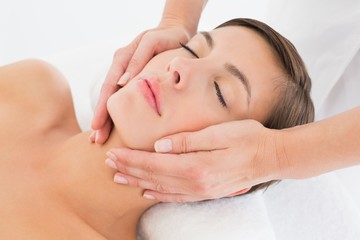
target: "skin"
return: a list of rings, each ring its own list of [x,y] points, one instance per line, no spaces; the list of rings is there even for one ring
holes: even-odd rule
[[[219,198],[236,191],[253,186],[259,183],[274,180],[292,178],[302,178],[319,175],[325,172],[358,164],[359,148],[353,143],[358,143],[360,134],[357,123],[360,116],[358,107],[326,120],[297,128],[292,128],[287,131],[276,131],[265,128],[258,123],[250,120],[219,124],[196,132],[186,132],[167,136],[155,143],[155,148],[160,154],[118,148],[113,150],[119,171],[115,176],[123,178],[123,182],[131,185],[144,187],[148,189],[145,194],[161,201],[198,201],[204,199]],[[123,68],[127,67],[129,72],[139,72],[154,51],[153,50],[167,49],[181,40],[181,38],[171,38],[164,34],[168,29],[162,29],[165,31],[154,32],[152,39],[139,37],[122,50],[127,53],[126,58],[115,59],[104,84],[94,117],[92,126],[97,131],[92,134],[91,140],[101,143],[106,140],[111,124],[105,125],[98,124],[108,116],[105,110],[105,103],[109,95],[106,90],[115,85],[115,81],[109,82],[112,70],[117,73],[118,79],[124,73]],[[190,21],[186,19],[199,20],[203,8],[194,8],[198,10],[185,15],[178,15],[177,23],[187,22],[184,26],[196,29],[198,22]],[[190,3],[175,7],[176,1],[166,0],[167,4],[171,2],[164,10],[163,16],[177,11],[184,12],[195,3],[201,4],[207,1],[196,0]],[[128,76],[123,76],[122,86],[128,81]],[[320,152],[315,146],[324,146]],[[146,48],[137,48],[138,45],[149,46]],[[130,57],[138,61],[129,61]],[[285,157],[285,151],[291,158]],[[162,18],[163,24],[168,19]],[[168,39],[165,45],[164,36]],[[258,149],[263,149],[260,155]],[[333,156],[342,156],[338,158]]]
[[[88,142],[88,132],[81,133],[75,117],[70,91],[63,76],[55,69],[48,64],[34,60],[29,60],[5,66],[0,68],[0,127],[3,137],[0,141],[0,186],[2,190],[0,194],[1,215],[0,226],[0,239],[120,239],[135,239],[137,220],[145,209],[155,203],[155,201],[144,201],[141,197],[141,189],[127,187],[119,189],[112,181],[113,170],[104,165],[103,159],[107,150],[115,146],[125,146],[112,133],[106,145],[100,146]]]
[[[131,148],[153,150],[153,144],[158,138],[181,131],[192,131],[223,122],[249,118],[260,121],[264,121],[276,99],[276,92],[277,80],[283,73],[278,66],[270,48],[264,40],[254,32],[244,27],[226,27],[211,31],[210,35],[213,42],[213,48],[209,46],[203,34],[198,34],[187,44],[200,58],[195,57],[186,49],[180,48],[162,53],[151,60],[140,74],[123,89],[114,94],[108,101],[108,109],[116,129],[125,126],[122,130],[122,138]],[[161,116],[151,109],[138,91],[134,91],[138,86],[138,82],[145,80],[152,82],[157,82],[159,86],[158,100]],[[225,68],[225,64],[231,64],[244,73],[251,88],[248,93],[242,82]],[[218,84],[227,106],[223,106],[219,100],[215,89],[214,82]],[[242,45],[235,41],[223,41],[222,38],[229,39],[242,39]],[[138,109],[134,114],[123,114],[130,109]],[[144,141],[143,132],[147,132],[150,141]],[[188,116],[198,116],[193,118]]]
[[[136,239],[136,224],[142,213],[157,201],[149,201],[141,197],[143,189],[114,184],[112,177],[115,172],[114,157],[110,152],[105,163],[113,168],[107,168],[102,159],[109,150],[115,147],[135,147],[144,151],[153,145],[154,139],[173,132],[193,129],[195,124],[199,128],[220,122],[241,118],[255,117],[259,120],[266,116],[264,109],[269,111],[268,103],[275,99],[276,78],[281,73],[269,47],[257,34],[243,27],[227,27],[210,32],[214,42],[213,48],[209,48],[203,35],[196,36],[188,45],[202,57],[198,59],[182,48],[157,55],[138,76],[138,80],[150,75],[159,83],[161,117],[149,104],[136,83],[142,80],[134,81],[113,95],[108,102],[108,109],[115,126],[106,144],[98,145],[88,142],[88,132],[81,133],[75,117],[70,91],[63,76],[54,68],[45,63],[32,60],[9,65],[0,68],[0,126],[3,136],[0,141],[1,160],[0,164],[0,203],[2,211],[0,238],[5,239],[27,238],[40,239]],[[251,98],[248,103],[243,84],[223,67],[225,62],[229,62],[244,72],[251,86]],[[214,79],[218,80],[229,108],[224,108],[219,101],[214,86]],[[242,39],[243,44],[235,44],[231,39]],[[252,62],[262,67],[261,71],[251,66]],[[181,118],[197,113],[197,118]],[[208,71],[199,71],[200,66]],[[128,113],[128,108],[133,108],[132,112]],[[198,114],[200,109],[206,114]],[[177,106],[177,111],[172,107]]]
[[[102,88],[97,106],[95,110],[92,126],[94,130],[91,135],[90,139],[94,142],[101,144],[105,142],[109,136],[110,131],[113,124],[106,107],[107,102],[110,96],[119,89],[118,82],[123,86],[132,78],[138,74],[153,56],[164,51],[177,48],[180,41],[185,43],[196,34],[197,28],[201,13],[208,0],[184,0],[180,1],[174,0],[167,0],[164,9],[162,18],[158,27],[142,32],[128,45],[119,49],[115,52],[112,64],[108,72]]]

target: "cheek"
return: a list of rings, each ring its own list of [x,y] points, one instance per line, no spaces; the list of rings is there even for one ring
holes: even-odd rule
[[[114,124],[114,129],[124,145],[125,146],[134,149],[153,151],[153,143],[157,140],[156,136],[160,135],[157,127],[159,121],[154,116],[154,114],[146,104],[141,95],[131,89],[124,89],[124,91],[119,91],[111,96],[107,103],[108,112]]]
[[[163,123],[162,126],[164,126],[162,134],[165,135],[173,134],[179,132],[190,132],[199,130],[208,127],[208,126],[231,120],[228,116],[220,111],[217,111],[215,107],[210,104],[208,100],[202,103],[198,100],[198,104],[194,104],[194,101],[189,101],[189,102],[182,100],[177,106],[173,107],[171,111],[166,118],[162,119]]]
[[[151,59],[142,70],[144,72],[150,71],[150,72],[154,71],[156,72],[160,70],[165,70],[171,60],[175,57],[179,55],[179,54],[175,53],[179,50],[169,50],[158,54]]]

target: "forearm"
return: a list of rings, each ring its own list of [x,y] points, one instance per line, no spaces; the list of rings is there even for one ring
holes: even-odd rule
[[[199,21],[202,11],[206,4],[208,0],[167,0],[165,6],[160,24],[160,26],[164,25],[175,24],[180,24],[185,27],[190,36],[189,38],[196,33]]]
[[[282,168],[281,178],[304,178],[314,176],[334,170],[360,164],[360,107],[358,107],[324,120],[301,126],[284,130],[280,135],[282,139],[283,149],[283,154],[280,154],[280,160]]]

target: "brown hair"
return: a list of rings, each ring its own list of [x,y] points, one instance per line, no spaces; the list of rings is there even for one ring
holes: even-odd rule
[[[280,81],[279,89],[280,91],[278,99],[268,117],[263,124],[266,128],[279,129],[287,128],[308,123],[314,121],[314,108],[313,103],[310,97],[311,84],[311,80],[306,69],[305,65],[296,49],[292,43],[269,26],[257,20],[244,18],[237,18],[228,21],[215,28],[219,28],[229,26],[242,26],[253,30],[263,37],[271,47],[275,55],[278,59],[278,64],[283,68],[284,76]],[[259,189],[266,188],[271,184],[278,181],[271,181],[253,186],[249,193]]]

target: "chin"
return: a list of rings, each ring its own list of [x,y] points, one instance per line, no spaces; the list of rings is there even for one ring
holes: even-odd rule
[[[125,92],[117,92],[110,97],[107,103],[107,110],[114,124],[114,129],[113,129],[120,138],[123,145],[126,147],[133,149],[150,151],[154,151],[154,143],[160,135],[155,132],[157,132],[156,123],[156,119],[151,117],[151,112],[149,113],[148,109],[143,107],[141,101],[138,100],[136,95]]]
[[[126,121],[121,121],[121,123],[114,124],[114,129],[113,129],[120,138],[122,144],[125,147],[137,150],[140,150],[154,152],[154,144],[159,138],[155,136],[148,126],[143,125],[140,127],[133,121],[130,123]]]

